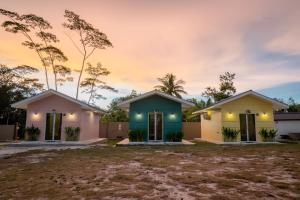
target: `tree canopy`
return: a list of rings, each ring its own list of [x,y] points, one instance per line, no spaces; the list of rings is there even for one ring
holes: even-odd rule
[[[235,73],[225,72],[225,73],[220,75],[219,78],[220,83],[219,84],[219,89],[218,89],[211,87],[207,87],[203,93],[202,94],[204,97],[211,98],[216,102],[229,97],[235,94],[236,92],[236,88],[235,88],[233,80],[235,79]]]
[[[158,80],[161,84],[154,87],[154,88],[159,90],[163,92],[177,97],[182,98],[181,94],[187,94],[187,93],[182,85],[186,82],[180,79],[178,81],[175,75],[171,73],[167,73],[164,77],[160,78],[158,78]]]

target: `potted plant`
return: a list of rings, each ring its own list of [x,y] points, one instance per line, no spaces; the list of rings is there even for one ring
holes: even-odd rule
[[[261,136],[263,142],[273,142],[275,141],[276,133],[277,135],[277,130],[271,129],[269,130],[265,128],[263,128],[259,131],[259,135]]]
[[[235,142],[239,133],[240,133],[240,131],[232,128],[224,127],[222,129],[222,134],[224,138],[224,141],[229,142]]]
[[[77,141],[79,140],[80,132],[80,127],[76,127],[68,126],[66,127],[65,128],[65,134],[66,138],[65,136],[66,139],[64,140],[69,141]]]
[[[33,123],[31,127],[26,127],[25,131],[27,136],[27,140],[30,141],[37,141],[39,137],[40,133],[40,129],[37,127],[33,126]]]
[[[183,132],[179,131],[180,132],[170,132],[167,136],[167,141],[170,142],[182,142],[183,136],[184,135]]]
[[[129,137],[129,141],[132,142],[143,142],[144,140],[144,131],[142,130],[136,129],[138,130],[130,130],[128,135]]]

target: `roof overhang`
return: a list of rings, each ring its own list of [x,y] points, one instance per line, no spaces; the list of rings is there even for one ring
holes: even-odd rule
[[[195,106],[195,104],[186,100],[180,98],[164,93],[157,90],[153,90],[153,91],[148,92],[138,96],[122,102],[118,104],[118,108],[119,107],[123,109],[127,110],[130,108],[130,104],[133,102],[149,97],[155,95],[157,95],[176,102],[180,103],[182,107],[182,109],[186,109]]]
[[[56,95],[76,104],[80,105],[83,110],[86,110],[101,113],[101,114],[106,112],[105,111],[78,100],[74,98],[59,92],[54,90],[50,89],[32,97],[30,97],[21,101],[15,103],[10,106],[21,109],[27,109],[27,108],[29,104],[40,100],[53,95]]]
[[[272,104],[274,110],[285,109],[287,109],[289,106],[286,104],[271,98],[251,90],[244,92],[234,96],[227,98],[216,103],[212,105],[201,110],[199,110],[192,113],[195,114],[203,113],[207,112],[209,110],[215,110],[220,109],[221,106],[228,103],[236,100],[243,97],[248,96],[253,96],[263,101],[268,102]]]

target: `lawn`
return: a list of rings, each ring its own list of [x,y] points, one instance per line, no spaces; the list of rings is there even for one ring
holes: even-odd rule
[[[31,151],[0,159],[0,199],[140,199],[257,199],[261,198],[268,199],[295,199],[300,198],[300,144],[238,145],[215,145],[207,143],[198,143],[193,146],[174,146],[112,147],[114,141],[109,141],[107,145],[96,146],[86,149],[51,151]]]

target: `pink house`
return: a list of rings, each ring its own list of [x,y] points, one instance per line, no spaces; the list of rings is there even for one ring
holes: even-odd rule
[[[65,127],[79,127],[80,129],[79,141],[83,141],[88,140],[95,139],[99,138],[99,125],[100,115],[105,112],[101,110],[71,97],[56,91],[50,89],[37,95],[18,102],[13,104],[12,103],[12,107],[23,109],[27,109],[26,126],[34,126],[40,129],[39,141],[65,141],[66,136],[65,131]]]

